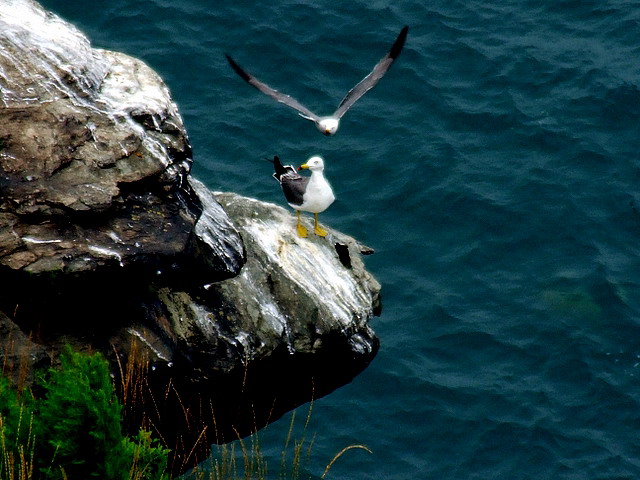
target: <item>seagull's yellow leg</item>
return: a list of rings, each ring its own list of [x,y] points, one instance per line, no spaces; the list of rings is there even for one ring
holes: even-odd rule
[[[297,210],[297,232],[300,237],[305,238],[308,236],[308,232],[306,228],[302,225],[301,220],[301,215],[300,210]]]
[[[319,226],[318,221],[318,214],[314,212],[314,232],[319,236],[323,237],[327,236],[328,232],[326,230]]]

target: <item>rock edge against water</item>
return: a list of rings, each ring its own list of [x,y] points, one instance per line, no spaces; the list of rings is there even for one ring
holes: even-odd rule
[[[161,78],[142,62],[126,55],[92,48],[84,35],[31,0],[9,0],[0,6],[0,307],[0,351],[6,366],[27,377],[35,366],[48,366],[65,344],[107,354],[122,395],[127,398],[126,421],[134,432],[141,424],[155,431],[173,451],[173,472],[178,473],[205,459],[211,443],[228,441],[262,427],[298,405],[328,393],[346,383],[366,367],[378,350],[378,341],[368,322],[380,309],[379,284],[365,269],[360,255],[371,252],[352,238],[331,230],[327,238],[298,239],[290,210],[230,193],[213,193],[190,176],[191,148],[180,114]]]

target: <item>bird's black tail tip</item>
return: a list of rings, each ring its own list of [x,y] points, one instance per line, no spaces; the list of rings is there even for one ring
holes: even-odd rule
[[[286,173],[286,169],[283,166],[278,155],[274,155],[272,159],[268,159],[272,164],[273,162],[276,177],[278,178],[285,173]]]

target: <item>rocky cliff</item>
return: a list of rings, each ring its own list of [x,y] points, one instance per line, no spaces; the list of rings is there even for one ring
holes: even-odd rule
[[[30,0],[5,0],[0,6],[0,351],[5,367],[28,376],[34,366],[49,364],[63,345],[102,351],[111,359],[120,392],[127,405],[126,418],[133,431],[141,424],[155,431],[173,451],[173,471],[180,472],[205,458],[210,444],[248,434],[312,398],[324,395],[355,377],[375,356],[379,342],[368,323],[380,311],[379,285],[365,269],[360,255],[372,252],[349,237],[332,230],[327,238],[296,238],[292,213],[280,207],[228,193],[213,193],[189,175],[192,159],[189,141],[178,110],[161,78],[141,61],[119,53],[95,49],[78,30]]]

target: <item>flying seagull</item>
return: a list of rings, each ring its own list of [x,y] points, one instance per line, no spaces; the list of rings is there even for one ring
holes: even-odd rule
[[[230,65],[239,76],[255,88],[278,101],[295,109],[303,118],[313,121],[320,132],[328,136],[333,135],[337,132],[341,118],[353,104],[369,90],[374,87],[389,69],[393,62],[399,55],[405,43],[408,31],[408,26],[404,26],[387,54],[374,66],[373,70],[348,92],[332,115],[323,117],[318,116],[291,96],[281,93],[262,82],[239,66],[230,55],[225,54]]]
[[[314,214],[314,232],[319,236],[324,237],[329,233],[318,225],[318,214],[324,211],[334,202],[335,198],[331,187],[323,175],[324,165],[323,159],[318,156],[311,157],[299,169],[308,169],[312,172],[310,176],[301,176],[293,166],[283,166],[278,156],[274,156],[273,161],[275,172],[273,176],[280,184],[286,199],[290,206],[297,211],[297,232],[300,237],[307,237],[308,233],[306,228],[301,224],[300,211],[307,211]]]

